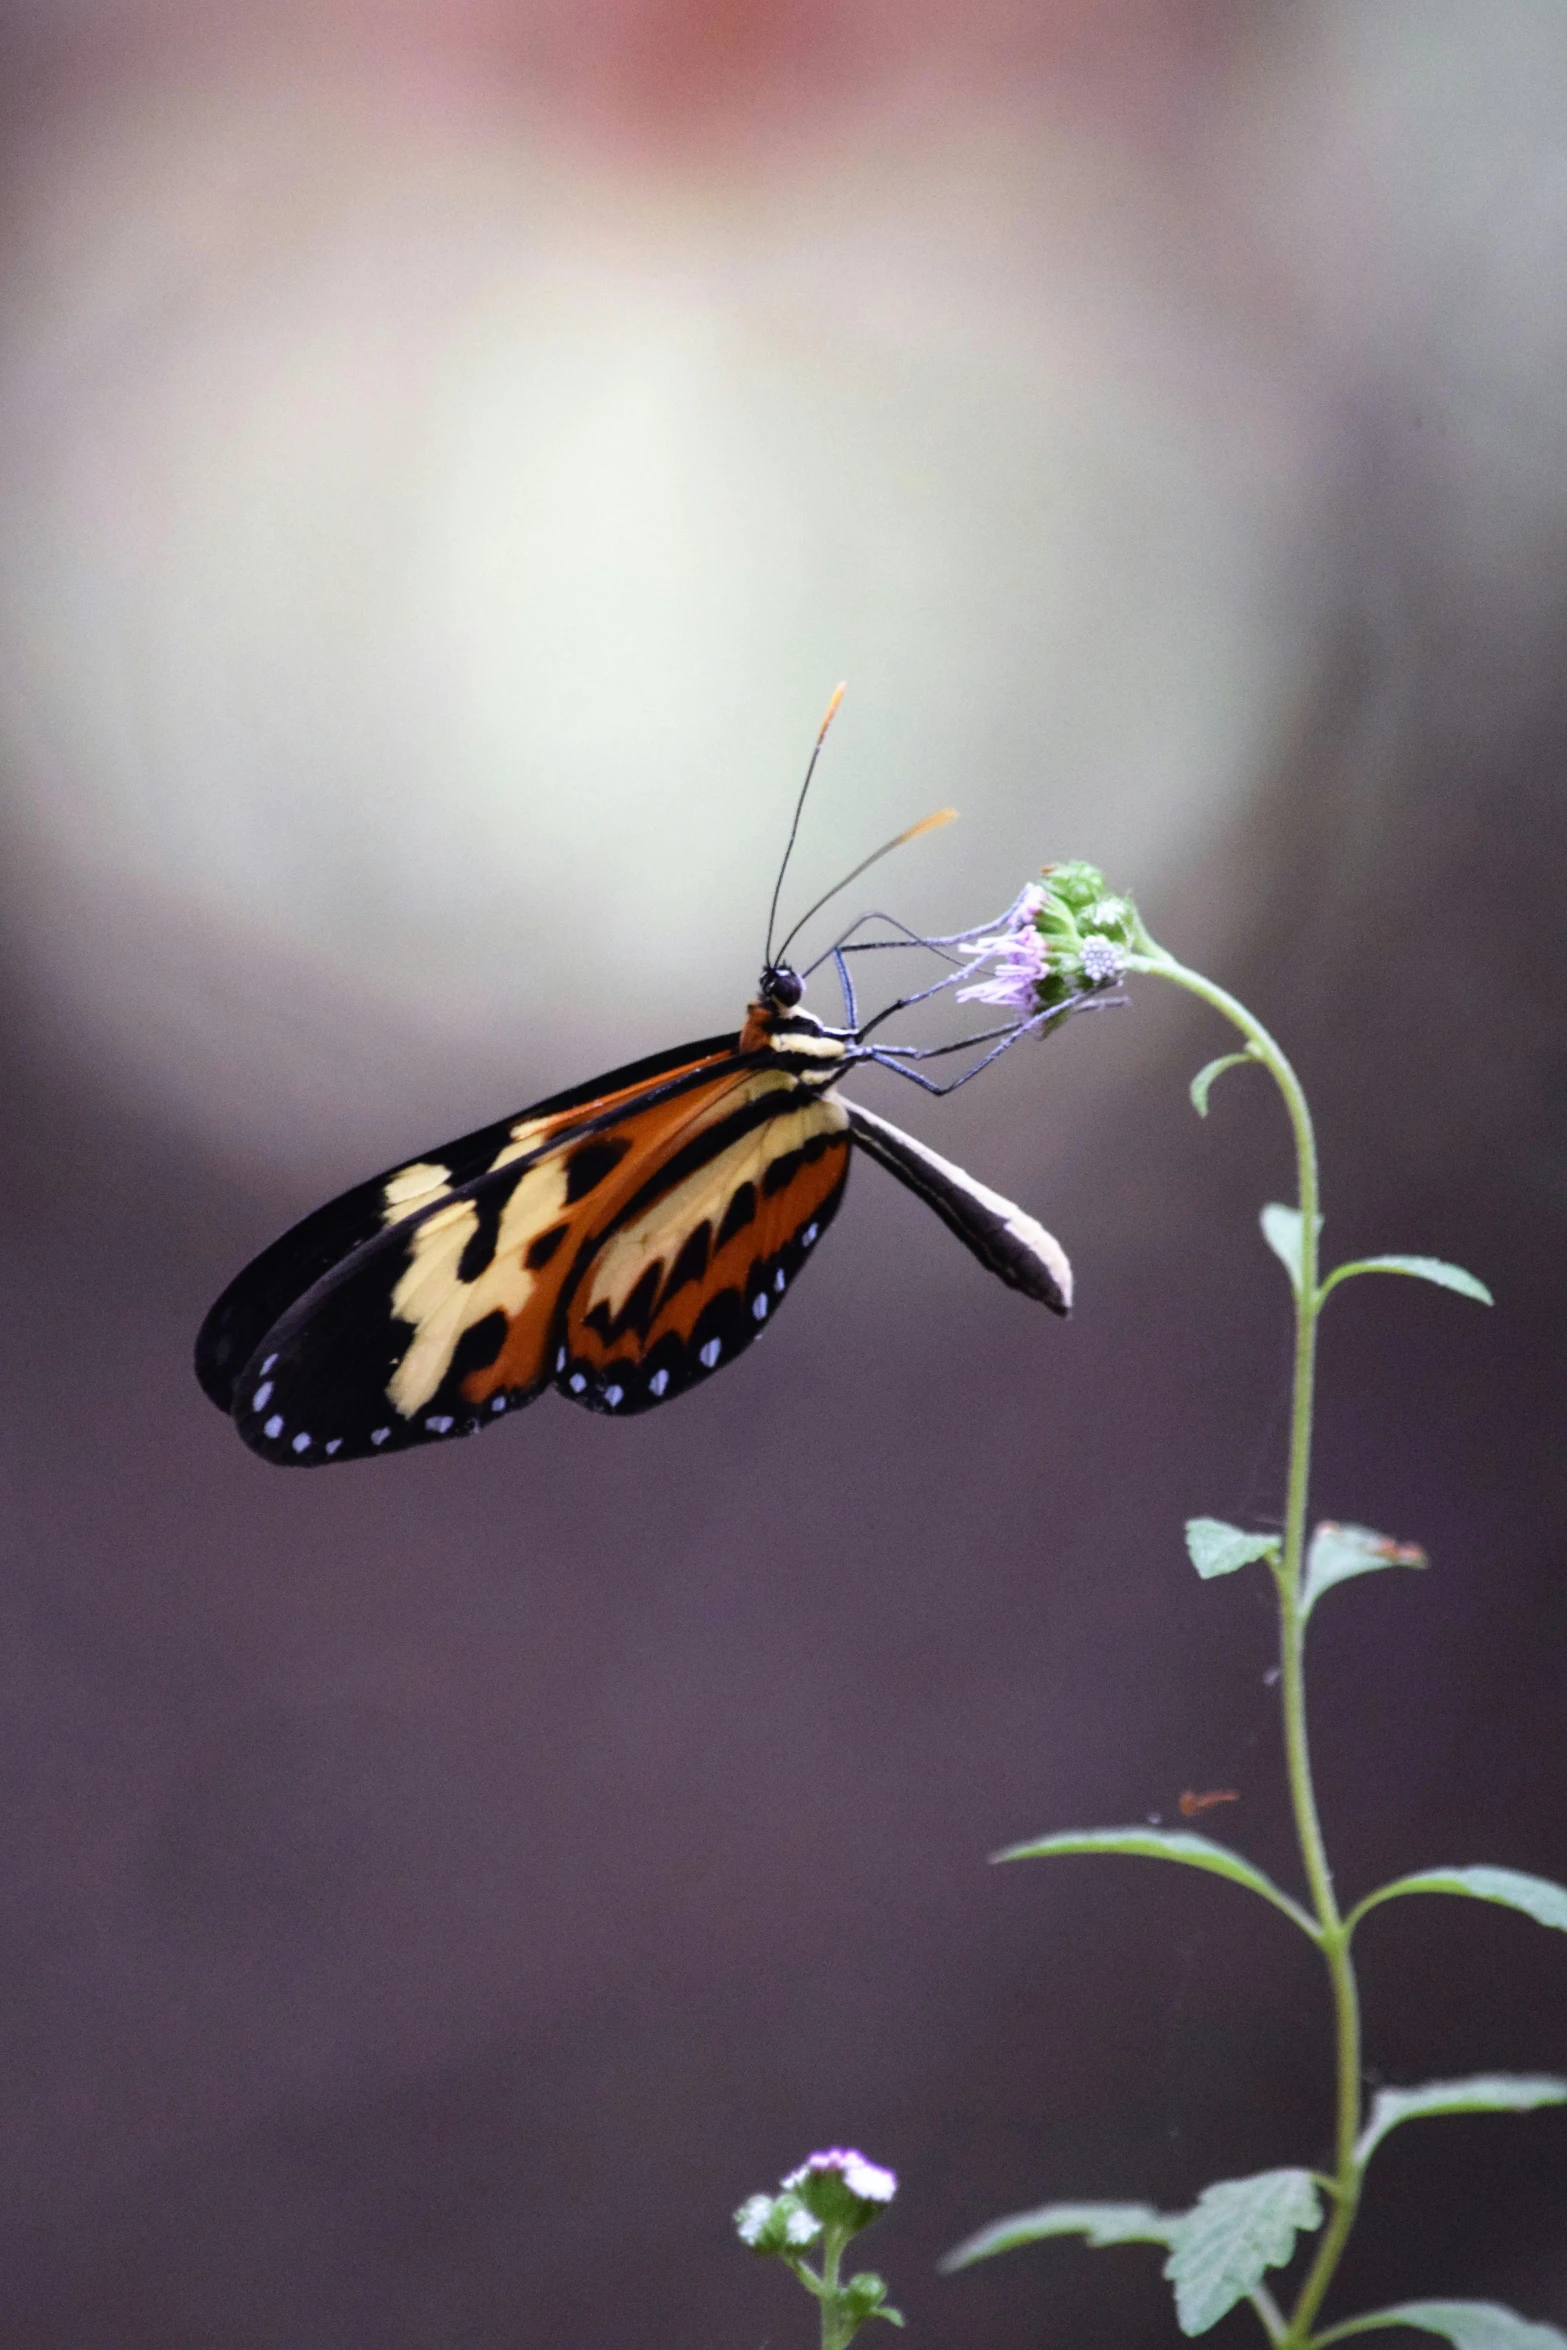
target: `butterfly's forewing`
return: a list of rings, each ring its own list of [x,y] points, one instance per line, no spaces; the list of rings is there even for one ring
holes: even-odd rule
[[[806,1091],[780,1070],[761,1070],[735,1089],[700,1130],[692,1131],[632,1188],[609,1223],[595,1231],[569,1293],[556,1372],[561,1392],[594,1409],[622,1414],[652,1408],[728,1363],[759,1335],[841,1203],[852,1147],[846,1112],[833,1097]]]
[[[601,1252],[643,1252],[631,1286],[649,1306],[647,1342],[667,1344],[627,1408],[644,1408],[678,1391],[667,1342],[677,1342],[697,1252],[708,1267],[701,1294],[722,1316],[749,1309],[748,1270],[765,1248],[769,1277],[789,1279],[806,1246],[799,1234],[817,1198],[819,1230],[836,1203],[848,1149],[845,1117],[751,1054],[693,1048],[663,1061],[652,1077],[511,1121],[495,1162],[461,1185],[439,1179],[456,1153],[436,1153],[382,1186],[390,1221],[290,1306],[258,1342],[237,1384],[232,1414],[244,1439],[270,1461],[306,1466],[473,1432],[533,1398],[553,1376],[581,1399],[614,1411],[604,1349],[585,1375],[591,1386],[571,1390],[569,1323],[578,1294],[591,1312],[593,1278]],[[640,1369],[639,1312],[616,1333],[620,1359]],[[766,1206],[751,1213],[752,1248],[742,1253],[739,1199],[749,1183]],[[716,1366],[700,1359],[704,1326],[678,1385]],[[786,1169],[766,1194],[772,1165]],[[728,1352],[756,1333],[760,1316]],[[672,1376],[652,1384],[667,1361]]]
[[[196,1343],[195,1368],[204,1391],[223,1412],[233,1410],[238,1379],[274,1326],[311,1288],[393,1224],[407,1220],[432,1199],[458,1191],[525,1146],[518,1138],[530,1132],[538,1138],[637,1096],[688,1069],[733,1054],[738,1040],[731,1034],[668,1050],[554,1097],[369,1179],[303,1219],[251,1262],[220,1297],[204,1321]]]

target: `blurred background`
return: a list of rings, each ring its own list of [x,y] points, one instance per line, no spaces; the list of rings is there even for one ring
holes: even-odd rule
[[[1173,2341],[1157,2255],[1052,2246],[941,2281],[936,2255],[989,2217],[1057,2196],[1185,2202],[1209,2179],[1327,2155],[1328,2009],[1308,1951],[1228,1886],[1128,1861],[987,1871],[997,1845],[1055,1827],[1173,1817],[1183,1787],[1236,1789],[1219,1831],[1294,1885],[1261,1580],[1197,1585],[1178,1532],[1193,1511],[1264,1522],[1280,1506],[1287,1314],[1255,1211],[1289,1182],[1283,1122],[1259,1078],[1229,1077],[1199,1126],[1184,1087],[1224,1037],[1198,1007],[1148,988],[940,1105],[877,1077],[863,1096],[1044,1217],[1077,1263],[1080,1311],[1066,1329],[986,1278],[917,1205],[862,1166],[819,1270],[763,1348],[673,1410],[614,1428],[552,1398],[484,1442],[301,1479],[259,1465],[196,1390],[189,1345],[210,1298],[282,1225],[369,1169],[742,1012],[796,783],[831,685],[850,679],[788,883],[795,912],[883,836],[947,800],[965,819],[878,873],[874,900],[939,930],[992,915],[1047,857],[1093,858],[1165,938],[1276,1024],[1319,1108],[1331,1248],[1448,1254],[1492,1283],[1494,1314],[1413,1283],[1355,1284],[1328,1320],[1317,1508],[1426,1543],[1434,1566],[1335,1594],[1314,1631],[1321,1791],[1343,1891],[1442,1860],[1562,1874],[1567,924],[1567,24],[1554,0],[779,0],[315,0],[312,6],[13,0],[0,23],[0,678],[7,1164],[0,1817],[0,2331],[15,2350],[482,2350],[809,2340],[799,2289],[736,2246],[728,2215],[816,2145],[858,2142],[904,2184],[867,2250],[928,2345]],[[1476,2295],[1567,2323],[1564,2115],[1401,2131],[1385,2151],[1331,2315],[1395,2298]],[[1388,1909],[1364,1933],[1368,2066],[1385,2082],[1567,2065],[1567,1949],[1524,1919],[1474,1903]]]

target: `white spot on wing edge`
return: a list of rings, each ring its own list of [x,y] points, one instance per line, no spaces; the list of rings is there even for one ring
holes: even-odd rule
[[[716,1366],[722,1352],[721,1341],[715,1337],[704,1344],[699,1353],[699,1360],[704,1367],[710,1370]]]
[[[292,1449],[297,1454],[302,1454],[311,1447],[313,1437],[307,1432],[302,1431],[295,1436],[292,1441]]]
[[[263,1433],[268,1438],[274,1440],[282,1433],[284,1422],[281,1414],[273,1414],[264,1425]]]
[[[433,1415],[426,1418],[425,1425],[428,1430],[443,1435],[449,1431],[454,1423],[451,1415]]]
[[[574,1373],[568,1384],[573,1393],[580,1394],[586,1389],[588,1383],[586,1378],[581,1372]]]
[[[268,1356],[261,1366],[261,1376],[264,1377],[272,1371],[279,1359],[276,1352]]]
[[[340,1448],[343,1440],[339,1439],[332,1439],[325,1445],[324,1450],[328,1457],[335,1455]]]
[[[623,1399],[624,1393],[624,1388],[617,1384],[609,1387],[604,1392],[604,1402],[612,1408],[617,1407]]]
[[[507,1407],[507,1398],[504,1394],[495,1396],[492,1400],[490,1408],[493,1414],[504,1412]]]
[[[775,1291],[781,1295],[785,1290],[787,1277],[784,1268],[780,1266],[775,1273],[774,1284]]]
[[[752,1311],[753,1317],[757,1322],[765,1321],[769,1308],[769,1301],[765,1292],[758,1292],[752,1301]]]
[[[806,1247],[811,1246],[819,1234],[819,1225],[814,1221],[801,1233],[801,1246]]]
[[[273,1390],[273,1383],[267,1379],[255,1391],[252,1401],[252,1408],[258,1411],[263,1410],[271,1397]]]
[[[389,1439],[391,1432],[390,1427],[383,1427],[371,1432],[371,1443],[378,1447],[382,1445]]]
[[[655,1397],[662,1397],[669,1383],[669,1373],[667,1368],[661,1368],[649,1379],[649,1390]]]

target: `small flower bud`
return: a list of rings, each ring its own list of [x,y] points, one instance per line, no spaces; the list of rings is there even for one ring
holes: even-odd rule
[[[857,2328],[872,2316],[881,2317],[901,2327],[904,2322],[902,2315],[886,2303],[886,2286],[884,2280],[873,2272],[858,2272],[839,2289],[842,2308]]]

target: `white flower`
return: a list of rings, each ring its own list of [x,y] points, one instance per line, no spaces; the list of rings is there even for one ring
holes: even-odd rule
[[[810,2245],[821,2232],[821,2223],[801,2207],[790,2213],[785,2226],[785,2239],[790,2245],[801,2246]]]
[[[1101,986],[1119,979],[1125,970],[1125,953],[1109,939],[1091,935],[1083,942],[1081,959],[1084,976],[1090,986]]]
[[[750,2247],[756,2245],[772,2213],[773,2199],[763,2194],[753,2194],[735,2214],[735,2226],[742,2240]]]
[[[837,2172],[850,2192],[866,2202],[889,2203],[896,2192],[897,2180],[892,2171],[871,2162],[856,2150],[838,2148],[815,2153],[781,2183],[786,2191],[796,2191],[814,2174]]]

